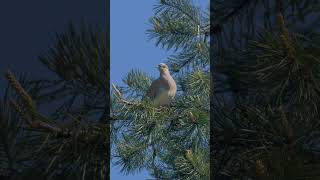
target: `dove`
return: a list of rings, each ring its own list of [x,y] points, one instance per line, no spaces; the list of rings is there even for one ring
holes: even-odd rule
[[[153,81],[151,85],[147,91],[146,96],[148,96],[152,101],[155,106],[160,106],[169,105],[172,99],[175,97],[177,89],[176,83],[175,81],[170,74],[169,69],[167,65],[163,63],[160,63],[157,68],[160,72],[160,77],[157,79]]]

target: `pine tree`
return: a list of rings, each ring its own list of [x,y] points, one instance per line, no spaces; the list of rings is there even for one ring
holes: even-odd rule
[[[155,16],[150,18],[151,29],[147,30],[150,39],[155,40],[157,46],[173,51],[166,61],[178,85],[178,92],[173,102],[169,106],[153,107],[148,100],[143,100],[147,90],[154,78],[140,69],[131,70],[123,79],[125,86],[121,87],[113,84],[111,117],[112,116],[112,143],[114,163],[122,167],[122,172],[127,174],[137,172],[143,168],[147,169],[155,179],[209,179],[209,119],[210,74],[209,69],[210,65],[209,50],[209,13],[197,7],[189,0],[161,0],[154,6]]]
[[[51,78],[45,77],[36,78],[22,74],[18,79],[15,73],[7,70],[6,75],[8,86],[5,96],[1,99],[0,112],[0,179],[12,179],[16,180],[23,179],[97,179],[101,180],[106,178],[109,172],[109,128],[107,119],[110,107],[108,79],[109,67],[107,61],[109,57],[106,32],[94,28],[83,23],[81,27],[75,27],[71,24],[69,29],[64,33],[57,34],[56,42],[50,49],[39,56],[40,61],[54,74]],[[47,109],[50,113],[44,114],[43,109]]]
[[[214,166],[213,174],[215,178],[254,180],[259,179],[267,180],[282,179],[320,179],[319,138],[319,85],[319,34],[320,2],[311,0],[263,0],[259,1],[253,0],[215,0],[212,14],[215,31],[213,35],[213,45],[212,52],[214,56],[212,63],[214,87],[213,93],[214,97],[211,108],[213,112],[213,151],[212,155]]]

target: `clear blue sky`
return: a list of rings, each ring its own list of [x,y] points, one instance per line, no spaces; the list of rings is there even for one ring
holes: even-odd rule
[[[146,72],[155,77],[158,76],[158,72],[154,67],[161,62],[165,62],[170,53],[158,47],[156,47],[154,41],[149,41],[145,31],[151,27],[147,20],[153,16],[154,11],[153,10],[154,5],[159,1],[155,0],[141,0],[137,1],[133,0],[110,0],[110,11],[111,9],[110,18],[110,38],[111,67],[110,74],[110,83],[114,83],[123,86],[122,79],[131,69],[138,68]],[[131,175],[125,176],[120,173],[120,167],[115,167],[111,165],[111,169],[110,180],[143,180],[151,177],[149,176],[147,171],[143,171],[135,175]],[[196,4],[203,6],[204,5],[208,5],[208,0],[195,0]]]

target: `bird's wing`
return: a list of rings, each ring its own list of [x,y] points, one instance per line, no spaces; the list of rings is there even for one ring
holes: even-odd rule
[[[159,87],[161,83],[160,84],[160,79],[157,79],[153,81],[151,85],[147,91],[146,95],[150,98],[153,99],[156,97],[157,90],[161,87]]]

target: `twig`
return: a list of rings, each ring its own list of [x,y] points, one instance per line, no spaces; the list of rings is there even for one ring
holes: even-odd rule
[[[7,70],[6,75],[5,73],[7,80],[8,78],[9,83],[22,98],[29,107],[33,107],[33,104],[32,99],[24,89],[19,82],[15,77],[11,71],[9,70]]]
[[[137,103],[128,101],[123,98],[121,93],[117,87],[113,84],[112,83],[112,87],[115,92],[116,93],[114,93],[116,97],[120,103],[124,103],[130,105],[139,105],[142,103]]]

